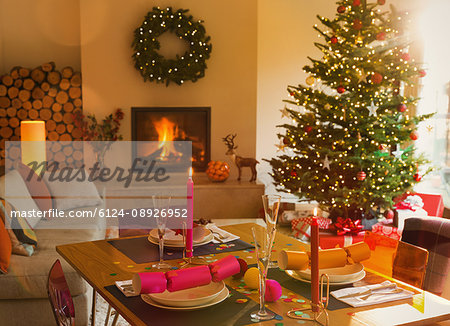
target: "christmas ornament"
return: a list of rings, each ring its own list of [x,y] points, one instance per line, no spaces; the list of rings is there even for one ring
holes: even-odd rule
[[[294,97],[295,93],[294,92],[290,92],[290,96]]]
[[[343,86],[340,86],[337,88],[337,92],[340,94],[344,93],[346,90]]]
[[[428,133],[431,133],[432,132],[434,127],[431,125],[427,125],[426,128]]]
[[[286,137],[284,137],[283,140],[283,144],[285,145],[289,145],[290,144],[290,140]]]
[[[292,177],[296,177],[297,176],[297,172],[294,170],[290,172],[290,174]]]
[[[420,182],[422,178],[417,172],[413,177],[416,182]]]
[[[338,40],[336,36],[332,36],[330,39],[330,41],[333,45],[334,44],[338,43]]]
[[[358,30],[360,30],[362,27],[362,21],[358,19],[354,19],[353,23],[352,24],[353,29]]]
[[[266,281],[266,287],[265,298],[266,302],[274,302],[278,300],[281,297],[282,293],[282,287],[276,280],[268,279]]]
[[[387,147],[383,144],[381,144],[378,146],[379,150],[383,150]]]
[[[408,107],[404,104],[402,103],[397,106],[397,111],[401,112],[405,112],[407,108]]]
[[[411,140],[415,140],[413,141],[417,140],[419,135],[418,134],[416,131],[412,131],[414,132],[411,132],[409,136]]]
[[[385,32],[381,32],[377,34],[376,37],[377,40],[381,41],[385,40],[386,36],[386,33]]]
[[[426,71],[422,69],[423,70],[419,70],[419,76],[421,77],[425,77],[426,75]]]
[[[310,76],[306,78],[306,84],[311,86],[312,85],[314,84],[315,80],[316,79],[312,76]]]
[[[376,72],[371,76],[371,82],[374,84],[380,84],[382,82],[383,78],[383,77],[380,73]]]
[[[360,5],[361,4],[360,0],[354,0],[352,4],[352,5],[356,7]]]
[[[284,149],[286,146],[283,141],[282,142],[281,139],[279,144],[277,144],[276,143],[277,151],[284,151]]]
[[[366,108],[369,110],[369,116],[375,116],[376,118],[377,114],[377,110],[379,108],[375,105],[373,101],[372,101],[370,106]]]
[[[284,108],[279,110],[282,114],[281,118],[285,117],[289,118],[290,117],[289,110],[288,112],[286,105]]]
[[[308,133],[312,131],[312,127],[310,126],[305,126],[304,130],[305,130],[306,133]]]
[[[148,12],[144,19],[143,23],[134,31],[134,39],[132,43],[134,65],[145,81],[152,81],[158,83],[165,83],[167,87],[171,82],[181,85],[186,81],[196,82],[200,78],[205,77],[206,61],[210,57],[211,49],[210,37],[206,35],[205,28],[201,20],[195,19],[190,15],[186,9],[173,9],[169,7],[164,10],[158,7],[153,7],[152,11]],[[185,54],[174,59],[165,57],[159,53],[160,45],[158,38],[167,31],[171,32],[179,38],[187,42],[189,48]]]
[[[359,44],[359,45],[363,43],[364,39],[364,37],[360,34],[362,33],[358,33],[358,35],[355,39],[355,44]]]
[[[384,0],[377,0],[377,2],[379,5],[383,5],[387,2]]]
[[[409,53],[402,53],[401,58],[402,59],[405,61],[409,61],[410,60],[410,56]]]
[[[328,110],[332,107],[328,104],[325,104],[324,108],[327,110]]]
[[[344,13],[346,11],[346,7],[341,5],[342,6],[338,6],[337,11],[339,13]]]
[[[392,219],[394,218],[394,214],[393,210],[389,209],[388,209],[384,211],[384,215],[386,219]]]
[[[358,175],[356,176],[359,181],[364,181],[366,177],[366,173],[364,171],[360,171],[356,174]]]
[[[357,138],[360,142],[362,138],[360,132],[358,130],[357,136]]]
[[[401,160],[402,156],[404,152],[404,151],[400,149],[399,145],[397,145],[397,147],[396,151],[393,151],[392,153],[396,159],[397,159]]]
[[[358,79],[358,83],[365,82],[366,82],[367,76],[367,75],[364,70],[365,69],[361,69],[359,78]]]
[[[327,155],[326,155],[323,161],[323,168],[326,169],[330,170],[330,162]]]
[[[225,162],[217,161],[210,161],[208,164],[207,168],[206,173],[209,179],[214,182],[222,182],[229,178],[230,169],[229,165]]]

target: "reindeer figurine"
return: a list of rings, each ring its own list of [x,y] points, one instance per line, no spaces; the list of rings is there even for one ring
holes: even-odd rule
[[[226,155],[229,155],[237,167],[238,169],[239,175],[237,180],[240,181],[241,179],[241,167],[250,167],[252,174],[252,178],[251,176],[250,182],[256,181],[257,173],[256,168],[256,164],[260,163],[256,159],[252,158],[244,158],[237,155],[235,149],[238,147],[234,145],[234,139],[238,134],[228,134],[223,140],[228,148]]]

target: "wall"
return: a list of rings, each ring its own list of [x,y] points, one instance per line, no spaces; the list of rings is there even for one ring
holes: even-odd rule
[[[79,71],[81,67],[80,60],[80,33],[79,0],[42,0],[38,1],[32,0],[0,0],[0,75],[10,71],[13,67],[18,65],[30,68],[38,66],[45,62],[54,61],[59,69],[71,65],[75,70]]]
[[[131,0],[127,1],[115,0],[101,0],[95,1],[81,0],[81,53],[82,63],[84,110],[103,116],[118,107],[123,108],[125,113],[122,132],[126,140],[131,138],[131,123],[130,106],[211,106],[212,119],[211,138],[211,159],[226,159],[225,153],[226,149],[220,138],[232,132],[238,134],[236,141],[241,155],[254,156],[256,139],[256,20],[256,0],[241,1],[237,0],[227,1],[226,6],[223,2],[207,0],[177,1],[155,1]],[[207,62],[206,76],[195,83],[187,82],[182,86],[157,84],[144,81],[133,65],[131,44],[133,39],[133,31],[141,24],[146,13],[156,5],[190,9],[190,13],[197,19],[203,19],[207,34],[211,36],[212,50],[211,57]]]

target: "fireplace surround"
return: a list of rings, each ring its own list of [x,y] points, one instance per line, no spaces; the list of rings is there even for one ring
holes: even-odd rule
[[[132,140],[138,142],[133,142],[133,146],[132,150],[133,160],[137,158],[149,158],[167,162],[168,163],[175,163],[180,160],[185,160],[182,153],[177,150],[172,141],[192,141],[192,165],[195,171],[205,171],[210,158],[210,135],[211,113],[210,107],[131,107],[132,123]],[[159,145],[156,147],[149,144],[143,143],[145,141],[158,141]]]

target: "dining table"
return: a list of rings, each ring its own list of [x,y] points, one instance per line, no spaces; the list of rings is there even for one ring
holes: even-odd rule
[[[308,307],[310,302],[310,284],[292,278],[284,271],[278,268],[270,268],[268,277],[276,280],[282,285],[282,297],[276,301],[266,303],[267,308],[276,314],[275,320],[260,322],[250,319],[250,313],[259,309],[259,291],[248,289],[241,278],[229,277],[224,281],[230,290],[230,296],[224,301],[213,306],[193,311],[178,311],[156,308],[147,304],[139,296],[127,298],[115,287],[115,282],[129,280],[137,273],[158,271],[151,267],[156,259],[148,258],[154,261],[146,261],[142,254],[147,235],[115,239],[108,239],[56,246],[56,250],[79,274],[102,297],[131,325],[296,325],[303,324],[313,326],[314,322],[292,319],[286,315],[290,309]],[[450,325],[450,302],[444,298],[394,279],[389,279],[401,287],[413,292],[412,298],[355,308],[331,298],[327,310],[330,325],[336,326],[371,325]],[[255,255],[252,245],[251,227],[262,227],[253,223],[236,224],[221,226],[222,229],[240,237],[241,242],[248,246],[236,246],[225,243],[215,244],[213,252],[206,253],[194,250],[194,255],[199,255],[208,263],[229,255],[244,259],[248,265],[256,264]],[[272,256],[274,261],[282,249],[305,251],[309,250],[308,245],[279,231],[274,242]],[[347,286],[358,286],[381,283],[386,280],[381,273],[367,269],[363,279]],[[183,258],[172,259],[165,259],[174,269],[182,268]],[[120,244],[130,244],[126,250]]]

